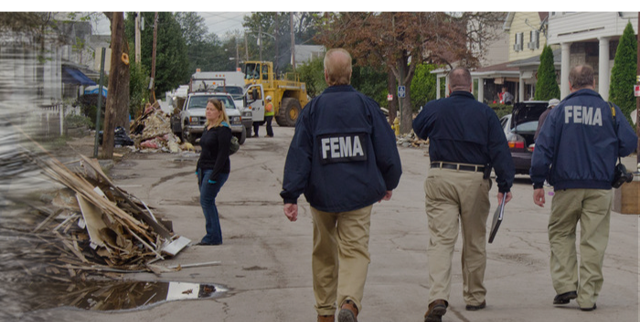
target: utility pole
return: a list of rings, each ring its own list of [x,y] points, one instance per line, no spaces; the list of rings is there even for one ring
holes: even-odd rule
[[[247,35],[245,31],[244,35],[245,45],[245,61],[248,61],[249,60],[248,49],[248,44]]]
[[[258,41],[259,47],[259,60],[262,61],[262,43],[261,39],[262,33],[262,28],[260,25],[259,27]]]
[[[156,56],[157,33],[158,17],[158,12],[155,13],[154,22],[153,44],[152,51],[152,56],[151,77],[149,87],[151,94],[154,99],[154,104],[155,102],[155,95],[154,91],[155,83],[154,85],[155,78]]]
[[[237,37],[234,37],[234,41],[236,46],[236,54],[235,58],[236,66],[236,71],[238,70],[239,64],[239,48],[237,41]]]
[[[279,13],[275,12],[275,33],[274,31],[275,37],[275,48],[274,75],[277,75],[277,71],[279,70],[278,58],[279,54],[278,35],[279,26],[278,25],[278,14]]]
[[[128,66],[124,64],[122,57],[125,52],[124,41],[125,34],[124,29],[124,17],[123,12],[112,12],[111,48],[112,52],[111,56],[110,69],[108,84],[108,91],[105,109],[105,117],[103,129],[103,134],[102,151],[99,156],[100,159],[109,159],[113,157],[114,141],[114,131],[116,126],[118,114],[118,98],[124,91],[128,91],[128,83],[122,84],[124,68],[128,70]],[[100,91],[98,98],[103,96]]]
[[[135,23],[135,40],[134,38],[135,46],[135,63],[139,65],[141,61],[141,37],[140,26],[141,14],[140,12],[136,12]]]
[[[291,55],[293,70],[294,74],[296,72],[295,55],[295,36],[293,26],[293,12],[291,12],[290,15],[290,19],[291,39]]]

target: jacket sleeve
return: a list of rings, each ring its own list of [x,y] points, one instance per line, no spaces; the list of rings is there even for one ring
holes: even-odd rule
[[[493,111],[490,111],[489,120],[489,141],[488,148],[491,162],[497,176],[496,181],[500,192],[504,193],[509,192],[514,180],[515,172],[515,166],[509,150],[507,141],[497,116]]]
[[[421,139],[426,140],[428,137],[428,131],[427,127],[428,123],[428,118],[427,105],[425,105],[422,110],[413,121],[412,126],[414,133]]]
[[[535,142],[535,148],[532,155],[530,173],[530,177],[533,183],[534,189],[542,188],[550,170],[550,166],[553,160],[553,156],[555,148],[555,139],[556,117],[553,116],[559,113],[553,113],[562,109],[556,106],[547,116],[545,121],[540,131],[538,138]]]
[[[615,106],[616,112],[616,133],[618,140],[618,154],[621,158],[627,156],[637,149],[638,145],[638,138],[634,130],[628,122],[626,118],[618,107],[619,106]]]
[[[308,114],[311,107],[306,106],[303,110],[295,126],[295,132],[290,145],[285,162],[283,180],[283,189],[280,194],[283,199],[284,203],[297,203],[297,199],[304,191],[310,176],[313,150],[313,135],[311,132]]]
[[[379,107],[376,102],[375,110],[372,111],[372,123],[373,127],[372,136],[372,141],[375,153],[376,160],[376,164],[382,175],[385,182],[387,191],[394,190],[398,185],[402,173],[400,156],[397,147],[395,135],[383,114],[380,111]]]

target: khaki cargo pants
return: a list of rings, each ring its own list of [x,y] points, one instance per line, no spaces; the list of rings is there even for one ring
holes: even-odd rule
[[[368,206],[354,211],[336,213],[324,212],[311,207],[314,231],[313,236],[313,244],[312,265],[314,293],[316,300],[316,310],[319,315],[335,315],[337,305],[343,304],[347,299],[352,300],[361,312],[361,303],[370,260],[368,248],[370,229],[370,218],[372,206]]]
[[[605,250],[608,243],[611,207],[613,194],[612,190],[578,189],[556,190],[552,201],[551,214],[549,219],[548,232],[551,251],[550,264],[550,270],[554,288],[558,294],[574,291],[578,292],[577,303],[582,308],[591,308],[595,304],[603,282],[602,268]],[[581,230],[580,239],[580,255],[579,277],[578,272],[576,246],[576,227],[579,220]]]
[[[426,208],[430,238],[427,250],[430,288],[429,297],[429,303],[439,299],[448,301],[450,293],[452,262],[454,247],[458,236],[459,226],[461,227],[463,245],[461,258],[463,282],[463,298],[467,305],[479,305],[485,300],[486,290],[483,284],[486,265],[486,223],[490,207],[488,194],[491,187],[491,180],[483,178],[483,173],[435,168],[430,168],[425,184]]]

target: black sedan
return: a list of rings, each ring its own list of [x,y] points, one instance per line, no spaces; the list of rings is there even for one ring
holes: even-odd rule
[[[528,101],[515,103],[513,107],[512,113],[501,118],[500,121],[506,136],[515,166],[516,174],[522,174],[529,175],[529,171],[531,164],[532,153],[535,147],[534,136],[540,115],[548,108],[548,102],[544,101]]]

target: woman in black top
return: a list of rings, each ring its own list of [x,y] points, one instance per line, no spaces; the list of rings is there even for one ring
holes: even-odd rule
[[[229,151],[232,134],[229,125],[229,120],[225,109],[220,101],[216,99],[209,99],[206,108],[206,120],[204,131],[200,140],[200,145],[202,149],[197,165],[196,173],[198,178],[198,184],[200,191],[200,201],[206,221],[206,234],[198,245],[218,245],[222,244],[222,236],[217,207],[216,208],[215,199],[218,193],[228,178],[230,171]]]

